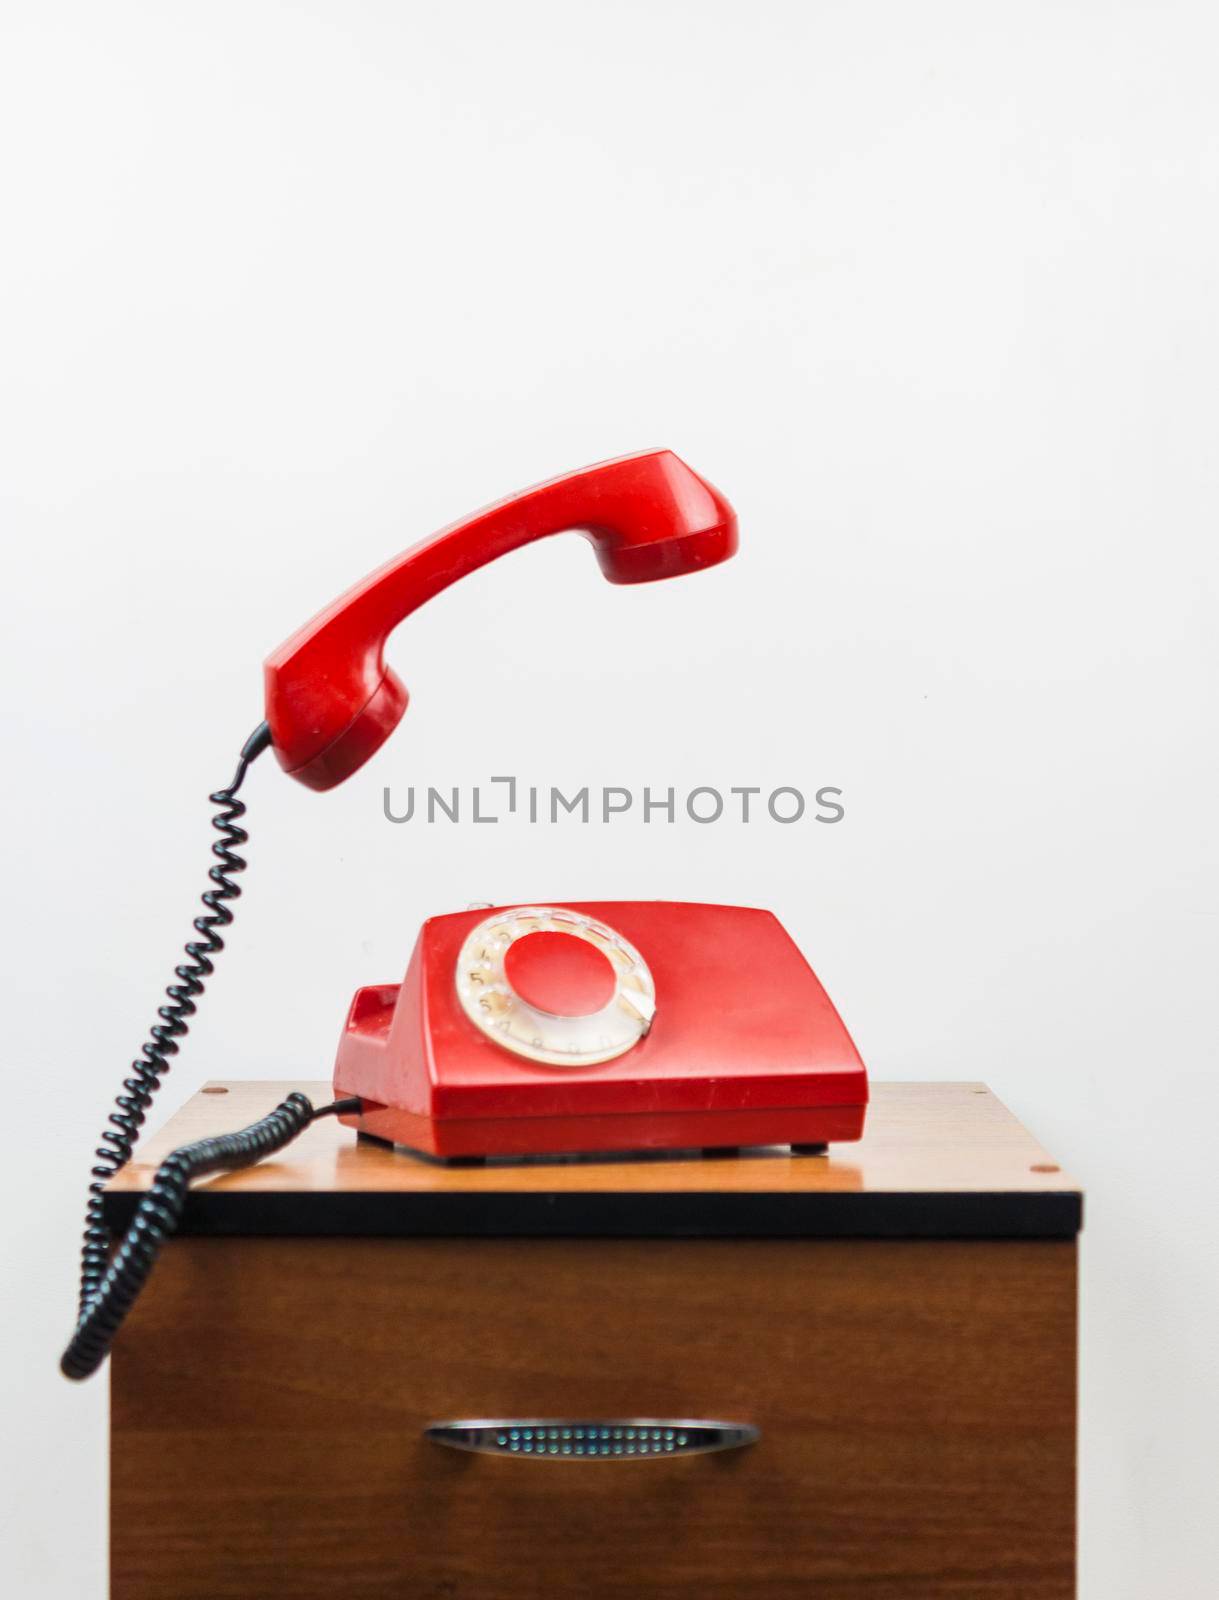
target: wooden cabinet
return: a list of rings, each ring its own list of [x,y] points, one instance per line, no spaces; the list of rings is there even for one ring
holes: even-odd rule
[[[441,1168],[319,1124],[277,1161],[202,1186],[111,1359],[113,1600],[430,1596],[770,1600],[806,1592],[823,1600],[1066,1600],[1074,1593],[1075,1257],[1081,1198],[1052,1161],[979,1084],[877,1085],[866,1141],[816,1157],[769,1151],[740,1156]],[[760,1430],[756,1444],[718,1454],[601,1458],[471,1455],[425,1439],[428,1424],[457,1419],[640,1419],[744,1422]],[[251,1119],[285,1092],[282,1084],[226,1084],[197,1097],[110,1190],[116,1224],[167,1147]]]

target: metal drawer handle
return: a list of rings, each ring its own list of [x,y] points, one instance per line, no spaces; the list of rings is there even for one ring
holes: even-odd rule
[[[425,1437],[449,1448],[498,1456],[535,1457],[558,1460],[647,1460],[728,1450],[751,1445],[759,1438],[759,1430],[751,1425],[701,1420],[643,1418],[586,1420],[558,1418],[452,1420],[433,1424],[424,1430]]]

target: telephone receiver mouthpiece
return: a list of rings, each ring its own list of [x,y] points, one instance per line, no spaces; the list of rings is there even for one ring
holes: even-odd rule
[[[375,753],[400,721],[408,702],[407,689],[383,658],[387,637],[400,622],[441,590],[496,558],[533,541],[563,531],[578,531],[592,543],[604,577],[619,585],[665,579],[718,564],[737,550],[736,514],[720,493],[669,450],[653,450],[600,463],[545,482],[491,505],[425,539],[375,571],[318,614],[269,656],[265,664],[266,718],[276,759],[291,776],[314,790],[332,789],[354,773]]]

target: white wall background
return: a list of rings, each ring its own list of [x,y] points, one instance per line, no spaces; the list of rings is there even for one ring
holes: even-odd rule
[[[1082,1594],[1089,1600],[1210,1597],[1219,1555],[1214,1489],[1219,1291],[1215,1205],[1215,598],[1219,21],[1206,3],[488,3],[10,4],[0,24],[0,508],[5,532],[6,1004],[4,1546],[10,1593],[98,1600],[103,1595],[105,1384],[70,1389],[55,1368],[71,1320],[81,1192],[97,1128],[174,963],[208,859],[206,803],[260,713],[260,657],[322,602],[412,539],[510,489],[606,455],[667,442],[722,486],[741,513],[740,560],[696,581],[626,591],[605,586],[581,540],[552,541],[477,575],[403,627],[390,652],[415,700],[391,746],[344,789],[318,798],[261,763],[251,779],[252,867],[231,948],[162,1103],[168,1111],[207,1076],[324,1077],[351,989],[400,975],[420,917],[478,900],[615,895],[739,900],[773,906],[813,959],[879,1078],[984,1077],[1087,1185],[1082,1364]],[[393,828],[379,816],[383,785],[471,782],[505,770],[548,782],[840,784],[849,812],[839,827]]]

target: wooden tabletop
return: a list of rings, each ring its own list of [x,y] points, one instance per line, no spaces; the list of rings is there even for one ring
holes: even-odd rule
[[[1072,1238],[1082,1225],[1081,1190],[983,1084],[966,1082],[874,1083],[865,1136],[859,1143],[833,1145],[825,1155],[797,1155],[780,1146],[705,1157],[695,1151],[663,1155],[493,1160],[481,1166],[454,1166],[358,1137],[331,1117],[316,1123],[282,1153],[251,1168],[210,1178],[192,1189],[181,1225],[184,1233],[238,1235],[505,1235]],[[146,1138],[106,1191],[106,1220],[113,1229],[125,1227],[161,1160],[178,1145],[246,1126],[297,1088],[321,1105],[331,1098],[330,1084],[321,1082],[215,1081],[202,1088],[160,1131]]]

